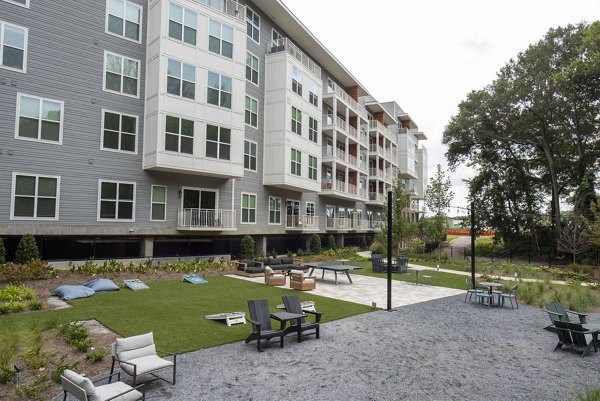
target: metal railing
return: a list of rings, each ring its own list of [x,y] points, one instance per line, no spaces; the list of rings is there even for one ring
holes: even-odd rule
[[[384,202],[384,194],[377,192],[369,192],[369,200],[372,201]]]
[[[358,166],[358,160],[356,156],[349,154],[348,155],[348,163],[354,166]]]
[[[218,11],[228,15],[241,21],[245,21],[245,6],[241,4],[236,1],[228,0],[192,0],[197,3],[202,4],[210,8]]]
[[[336,149],[336,158],[342,161],[345,161],[345,150],[344,150],[337,148]]]
[[[341,88],[337,85],[333,84],[333,88],[328,84],[326,88],[326,93],[330,94],[334,93],[357,112],[361,116],[367,120],[367,112],[365,107],[360,104],[346,92]]]
[[[277,40],[269,43],[267,49],[267,53],[270,54],[279,53],[285,51],[290,55],[297,60],[309,70],[316,78],[321,79],[321,68],[301,50],[287,38],[281,38]]]
[[[235,210],[212,209],[186,208],[178,210],[178,227],[201,228],[235,228]]]
[[[286,218],[286,228],[311,229],[318,229],[319,223],[319,217],[314,215],[287,215]]]

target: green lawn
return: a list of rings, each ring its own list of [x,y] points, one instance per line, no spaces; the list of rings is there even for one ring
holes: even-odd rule
[[[150,290],[134,291],[123,289],[117,292],[98,293],[91,297],[72,301],[73,308],[13,315],[0,316],[0,336],[17,331],[27,331],[35,324],[63,323],[94,318],[123,337],[153,331],[157,348],[172,352],[185,352],[220,345],[245,339],[251,331],[250,324],[227,327],[222,321],[211,321],[204,319],[205,315],[223,312],[248,311],[246,300],[266,298],[269,302],[270,310],[275,311],[276,304],[282,304],[282,295],[299,294],[295,291],[222,276],[207,277],[208,284],[194,285],[177,281],[164,281],[148,282]],[[375,310],[367,306],[321,297],[308,293],[299,293],[301,301],[308,300],[314,301],[318,310],[323,313],[322,321],[325,322]]]
[[[432,285],[450,288],[462,289],[466,288],[465,280],[467,276],[449,273],[433,271],[420,271],[420,282],[423,282],[422,276],[425,275],[433,276],[425,282]],[[373,273],[372,268],[371,261],[353,261],[348,263],[348,264],[362,267],[362,269],[353,271],[352,274],[356,274],[374,277],[384,278],[388,277],[386,273]],[[395,280],[414,283],[416,279],[415,271],[409,270],[407,275],[394,273],[392,275],[392,279]]]

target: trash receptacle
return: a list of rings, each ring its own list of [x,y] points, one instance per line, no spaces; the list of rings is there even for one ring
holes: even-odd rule
[[[406,274],[407,272],[408,258],[407,256],[398,256],[396,260],[396,264],[398,269],[398,273],[402,274]]]

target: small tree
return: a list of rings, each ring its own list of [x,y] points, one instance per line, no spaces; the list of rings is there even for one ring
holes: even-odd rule
[[[32,234],[26,234],[22,236],[18,245],[15,255],[15,262],[21,264],[29,263],[28,262],[33,259],[40,259],[38,247],[34,237]]]
[[[319,235],[317,234],[313,234],[310,241],[310,249],[313,254],[319,254],[321,250],[321,240]]]
[[[333,250],[335,250],[337,247],[335,238],[333,235],[329,235],[328,238],[327,248]]]
[[[0,264],[4,264],[6,261],[6,253],[4,243],[2,238],[0,238]]]
[[[586,250],[588,246],[588,228],[585,219],[584,219],[576,214],[572,214],[568,220],[563,223],[559,237],[558,248],[563,251],[568,252],[572,254],[572,264],[576,264],[576,256]]]
[[[255,242],[253,238],[249,235],[245,235],[242,240],[241,242],[240,253],[240,258],[243,260],[253,259],[255,255]]]

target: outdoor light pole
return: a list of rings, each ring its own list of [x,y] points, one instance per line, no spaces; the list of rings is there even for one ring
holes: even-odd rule
[[[391,295],[392,289],[392,271],[391,267],[392,261],[392,208],[392,191],[388,191],[388,200],[387,233],[387,311],[392,311],[391,301],[392,297]]]
[[[471,278],[472,288],[475,288],[475,206],[473,201],[471,204],[470,212],[471,216],[470,215],[471,223]]]

